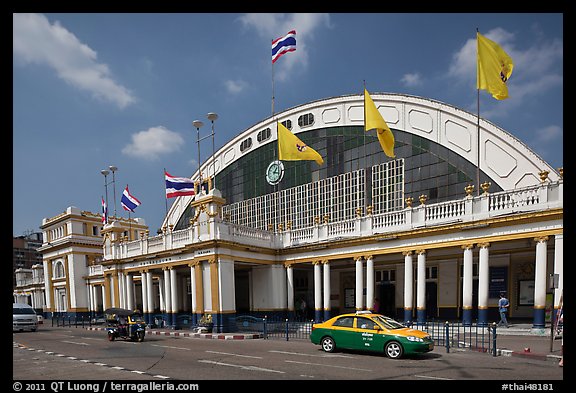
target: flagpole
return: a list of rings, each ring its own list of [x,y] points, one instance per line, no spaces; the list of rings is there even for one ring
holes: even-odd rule
[[[168,204],[167,202],[168,198],[166,196],[166,191],[165,194],[165,209],[166,213],[165,216],[167,216],[168,212]],[[165,181],[166,182],[165,176],[166,170],[167,169],[163,168],[164,170],[163,176],[164,178],[164,187],[166,187]]]
[[[480,90],[477,82],[477,160],[476,177],[477,191],[477,195],[480,195]],[[477,35],[477,59],[478,57],[478,33]],[[479,66],[477,60],[477,80],[478,78],[478,72],[479,72],[478,68]],[[479,32],[477,27],[476,31]]]
[[[274,71],[274,62],[272,59],[271,64],[271,81],[272,85],[271,108],[271,116],[274,123],[276,123],[277,133],[277,144],[275,149],[273,149],[273,161],[277,160],[277,150],[279,149],[279,145],[278,126],[275,120],[275,94]],[[278,220],[279,200],[280,196],[279,189],[279,182],[273,185],[274,193],[276,195],[275,202],[275,210],[273,228],[273,232],[277,231]],[[271,40],[274,42],[274,39]]]

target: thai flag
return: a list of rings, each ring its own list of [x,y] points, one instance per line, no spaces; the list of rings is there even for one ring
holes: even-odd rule
[[[122,195],[121,202],[122,207],[126,210],[134,213],[134,209],[140,205],[141,203],[137,198],[130,194],[129,190],[127,185]]]
[[[102,222],[103,224],[107,224],[108,222],[108,212],[106,203],[103,197],[101,198],[102,208]]]
[[[179,177],[175,177],[171,175],[165,171],[166,194],[166,198],[170,198],[182,196],[191,196],[195,195],[194,184],[191,178]]]
[[[284,54],[288,52],[295,51],[296,49],[296,31],[292,30],[284,36],[272,41],[272,63],[275,63],[276,60]]]

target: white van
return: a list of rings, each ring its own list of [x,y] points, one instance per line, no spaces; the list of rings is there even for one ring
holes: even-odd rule
[[[30,305],[21,303],[13,303],[13,331],[24,331],[28,330],[33,332],[37,330],[38,326],[38,319],[37,315],[35,311]]]

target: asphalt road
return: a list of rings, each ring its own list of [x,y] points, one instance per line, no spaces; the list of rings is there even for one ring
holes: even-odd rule
[[[554,362],[502,356],[494,357],[487,353],[452,349],[448,354],[442,346],[430,353],[397,360],[390,360],[383,355],[352,352],[325,353],[307,340],[267,340],[259,339],[229,340],[148,335],[142,343],[119,340],[109,343],[105,332],[88,330],[81,328],[43,327],[37,332],[13,333],[13,380],[22,382],[33,380],[53,381],[64,380],[94,380],[117,381],[125,380],[184,381],[285,381],[298,380],[315,381],[338,380],[394,381],[496,380],[505,383],[525,384],[528,380],[555,384],[551,389],[542,388],[533,390],[562,390],[563,370]]]

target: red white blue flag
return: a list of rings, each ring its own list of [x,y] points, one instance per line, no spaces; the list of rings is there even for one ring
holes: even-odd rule
[[[292,30],[285,35],[272,41],[272,63],[275,63],[277,59],[286,53],[296,50],[296,31]]]
[[[166,198],[170,198],[182,196],[191,196],[195,195],[194,184],[191,178],[179,177],[175,177],[171,175],[165,171],[166,194]]]
[[[137,198],[130,194],[129,190],[127,185],[122,195],[121,202],[122,207],[126,210],[134,213],[134,209],[140,205],[141,203]]]
[[[106,203],[103,197],[101,197],[102,209],[102,222],[103,224],[107,224],[108,222],[108,212]]]

